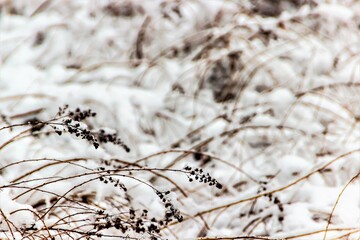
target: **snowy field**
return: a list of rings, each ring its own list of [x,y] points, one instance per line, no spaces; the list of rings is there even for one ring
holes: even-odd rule
[[[360,237],[360,1],[356,0],[244,0],[240,1],[190,0],[168,1],[154,0],[0,0],[0,239],[279,239],[354,240]]]

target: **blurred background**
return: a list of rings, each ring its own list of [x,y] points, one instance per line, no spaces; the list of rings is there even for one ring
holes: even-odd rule
[[[81,165],[93,170],[103,165],[105,160],[118,159],[130,162],[140,161],[145,167],[181,169],[185,166],[201,167],[224,185],[221,190],[199,183],[189,183],[187,176],[170,172],[161,172],[179,187],[148,172],[139,173],[139,177],[156,188],[172,191],[171,198],[186,220],[163,228],[158,238],[179,239],[219,239],[223,237],[258,235],[270,238],[319,239],[355,239],[359,236],[360,200],[358,176],[360,169],[360,2],[356,0],[339,1],[303,0],[247,0],[243,1],[191,0],[186,1],[108,0],[0,0],[0,168],[11,165],[0,172],[1,197],[0,208],[18,227],[39,222],[35,214],[14,216],[14,210],[24,208],[39,211],[38,201],[51,201],[45,192],[33,191],[15,199],[24,189],[3,187],[13,183],[35,186],[30,183],[20,183],[19,175],[25,174],[21,180],[32,180],[38,177],[71,176],[84,172],[70,165],[59,168],[38,169],[43,163],[28,162],[19,164],[24,159],[59,159],[85,158]],[[121,147],[105,144],[97,150],[85,141],[68,134],[58,137],[51,128],[43,128],[37,137],[30,134],[14,138],[26,128],[6,128],[11,125],[28,123],[31,119],[47,122],[66,103],[70,109],[88,108],[97,113],[96,118],[84,122],[90,130],[104,128],[116,132],[131,149],[129,154]],[[163,205],[152,189],[131,179],[121,179],[128,189],[126,194],[100,183],[79,187],[76,201],[87,203],[80,196],[91,194],[89,205],[101,207],[113,213],[119,204],[132,207],[136,210],[146,207],[154,217],[163,215]],[[47,185],[47,191],[61,195],[82,180],[69,180]],[[104,230],[108,235],[143,237],[132,233],[123,234],[114,228]],[[56,222],[65,212],[60,208],[48,218]],[[74,219],[70,226],[81,229]],[[9,231],[3,231],[4,236],[11,237]],[[9,229],[4,221],[0,228]]]

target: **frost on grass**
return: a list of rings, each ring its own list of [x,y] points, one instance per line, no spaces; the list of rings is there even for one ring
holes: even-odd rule
[[[360,50],[359,37],[360,1],[267,1],[159,1],[67,1],[1,1],[0,47],[0,237],[7,239],[127,238],[142,239],[248,238],[273,239],[359,239],[360,205],[359,178],[360,166]]]

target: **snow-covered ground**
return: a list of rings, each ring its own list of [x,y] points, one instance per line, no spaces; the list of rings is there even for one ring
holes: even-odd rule
[[[130,1],[92,0],[0,0],[0,239],[119,239],[123,238],[202,239],[360,239],[360,0],[232,1],[198,0],[169,1],[147,0]],[[72,123],[78,123],[83,135],[90,136],[86,142],[70,132]],[[116,144],[103,143],[101,129],[117,136]],[[211,175],[214,186],[201,182],[200,170]],[[77,121],[74,116],[88,109],[97,114]],[[171,221],[166,225],[164,216],[169,210]],[[56,115],[67,103],[70,107]],[[95,150],[96,140],[101,145]],[[132,150],[128,153],[124,143]]]

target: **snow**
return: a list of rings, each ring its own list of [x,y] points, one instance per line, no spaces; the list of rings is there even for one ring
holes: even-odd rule
[[[113,227],[96,232],[115,237],[129,237],[149,239],[151,235],[164,239],[185,239],[248,236],[301,239],[323,239],[330,214],[340,193],[349,181],[360,172],[360,107],[359,34],[360,2],[355,0],[339,1],[277,1],[261,0],[262,6],[247,1],[167,1],[163,0],[145,1],[110,0],[36,1],[17,0],[0,2],[0,239],[21,239],[27,236],[66,239],[71,238],[54,227],[64,227],[73,238],[80,238],[81,234],[69,231],[76,228],[85,233],[106,220],[97,211],[102,210],[114,220],[117,216],[128,217],[131,208],[140,216],[143,209],[149,210],[147,224],[153,216],[160,220],[164,215],[164,201],[158,197],[155,190],[172,192],[167,197],[185,218],[183,222],[174,221],[162,229],[160,235],[152,233],[140,234],[130,231],[124,233]],[[102,129],[108,133],[116,133],[131,150],[128,154],[122,146],[103,143],[97,150],[87,141],[65,132],[59,137],[49,125],[41,129],[38,136],[29,130],[27,123],[34,118],[44,121],[51,120],[66,103],[70,109],[90,109],[97,113],[96,117],[84,120],[80,125],[95,132]],[[348,233],[351,240],[360,238],[360,186],[358,177],[346,187],[333,213],[326,239],[336,239]],[[224,188],[219,189],[197,181],[188,182],[188,173],[181,172],[184,166],[200,168],[220,182]],[[127,191],[98,179],[110,176],[126,186]],[[263,8],[269,3],[281,12],[270,17]],[[17,123],[24,126],[6,128]],[[49,207],[51,212],[41,217]],[[168,167],[172,171],[158,171]]]

